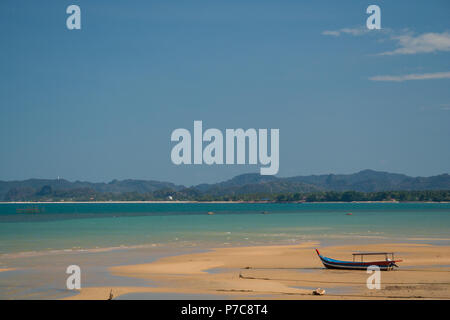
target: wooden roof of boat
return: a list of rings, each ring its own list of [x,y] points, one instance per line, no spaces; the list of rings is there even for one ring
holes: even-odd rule
[[[357,252],[359,253],[354,253],[351,255],[381,255],[390,254],[394,254],[394,252]]]

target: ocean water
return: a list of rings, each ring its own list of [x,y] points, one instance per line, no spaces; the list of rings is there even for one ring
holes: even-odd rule
[[[385,242],[394,241],[409,241],[417,243],[450,244],[450,203],[313,203],[291,204],[205,203],[84,203],[74,204],[70,203],[52,204],[0,204],[0,257],[10,257],[16,255],[28,255],[52,252],[100,252],[104,250],[163,246],[182,247],[206,247],[240,245],[278,244],[299,243],[305,241],[320,241],[325,244]],[[33,208],[39,211],[24,213],[23,209]],[[215,215],[207,215],[211,210]]]
[[[320,241],[320,246],[342,244],[359,244],[389,242],[411,242],[450,245],[450,204],[380,203],[253,204],[213,204],[209,203],[199,204],[111,203],[6,204],[0,205],[0,269],[9,270],[0,272],[0,299],[59,299],[77,294],[66,288],[66,267],[75,264],[81,267],[82,287],[113,286],[155,286],[154,282],[112,275],[109,270],[111,266],[146,263],[168,256],[204,251],[210,248],[245,245],[294,244],[306,241]],[[201,297],[196,295],[158,294],[126,294],[121,299],[159,299],[163,298],[180,299]],[[221,270],[209,270],[212,274]],[[215,215],[207,215],[211,210]]]

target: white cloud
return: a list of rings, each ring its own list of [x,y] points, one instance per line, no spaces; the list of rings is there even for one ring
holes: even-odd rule
[[[396,32],[388,28],[384,28],[376,31],[386,34],[391,34],[389,39],[397,43],[397,48],[393,50],[380,53],[378,55],[391,55],[408,54],[429,53],[441,51],[445,52],[450,51],[450,32],[446,31],[447,32],[437,33],[433,32],[420,34],[414,34],[406,29]],[[359,36],[367,34],[373,31],[361,26],[362,27],[350,28],[343,28],[335,30],[327,30],[322,32],[322,35],[333,36],[337,37],[346,34],[354,36]]]
[[[419,80],[440,79],[449,79],[450,77],[450,72],[439,72],[435,73],[413,74],[402,75],[398,76],[386,75],[370,77],[369,80],[376,81],[389,81],[400,82],[412,80]]]
[[[421,106],[419,109],[422,111],[438,111],[436,110],[445,111],[450,111],[450,104],[439,104],[441,105],[428,106]]]
[[[326,30],[322,32],[322,35],[339,36],[340,35],[340,31]]]
[[[442,33],[426,33],[418,35],[409,34],[394,36],[391,37],[391,40],[397,41],[398,48],[392,51],[380,53],[380,55],[386,55],[409,54],[426,53],[430,53],[438,51],[450,51],[450,32],[444,32]]]
[[[357,36],[365,34],[370,31],[370,30],[364,27],[358,27],[354,28],[343,28],[336,30],[326,30],[322,32],[322,35],[335,36],[339,36],[342,34],[349,34],[355,36]]]

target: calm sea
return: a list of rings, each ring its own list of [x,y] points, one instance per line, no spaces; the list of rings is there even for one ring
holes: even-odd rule
[[[206,204],[103,203],[86,203],[68,204],[0,204],[0,255],[29,254],[46,252],[98,250],[121,247],[139,247],[164,245],[183,246],[216,246],[295,243],[311,240],[318,240],[325,244],[357,242],[363,243],[372,242],[407,241],[450,245],[450,203],[331,203],[291,204]],[[207,212],[215,212],[209,216]]]

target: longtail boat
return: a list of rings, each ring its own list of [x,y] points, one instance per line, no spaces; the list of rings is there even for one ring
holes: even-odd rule
[[[333,269],[343,269],[366,270],[370,266],[378,266],[381,270],[386,271],[391,270],[395,267],[398,267],[396,262],[400,262],[403,260],[394,260],[394,252],[371,252],[353,253],[353,261],[345,261],[332,259],[321,255],[317,248],[316,251],[323,264],[326,268]],[[385,260],[364,262],[364,257],[367,256],[373,256],[371,255],[385,256]]]

